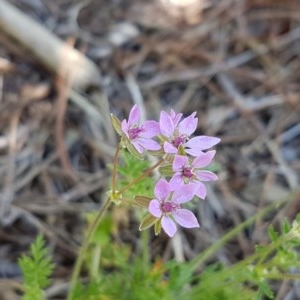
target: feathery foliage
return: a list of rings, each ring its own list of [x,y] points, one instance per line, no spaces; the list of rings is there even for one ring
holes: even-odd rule
[[[24,284],[23,282],[24,290],[24,294],[21,300],[40,300],[44,298],[43,293],[44,295],[43,289],[50,284],[50,277],[54,268],[51,256],[49,255],[48,250],[45,244],[45,241],[42,235],[38,235],[36,239],[32,244],[30,248],[30,255],[23,255],[19,260],[19,264],[21,268],[23,274]]]

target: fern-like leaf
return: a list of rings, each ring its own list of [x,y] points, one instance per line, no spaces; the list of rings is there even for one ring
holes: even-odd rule
[[[24,290],[24,294],[22,300],[43,300],[43,290],[46,286],[50,284],[50,277],[52,274],[54,267],[51,256],[49,255],[48,250],[45,245],[45,241],[42,235],[39,235],[36,239],[32,244],[30,248],[30,255],[23,255],[19,260],[19,264],[22,271],[24,283],[23,284]]]

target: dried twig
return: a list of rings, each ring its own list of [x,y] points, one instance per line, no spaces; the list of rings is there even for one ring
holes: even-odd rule
[[[0,42],[15,52],[24,55],[24,49],[27,56],[31,56],[51,72],[60,77],[60,68],[63,63],[66,67],[66,71],[65,76],[72,79],[71,84],[75,89],[83,89],[91,85],[99,86],[100,82],[100,75],[96,66],[80,52],[69,46],[45,28],[16,8],[5,0],[0,0]]]

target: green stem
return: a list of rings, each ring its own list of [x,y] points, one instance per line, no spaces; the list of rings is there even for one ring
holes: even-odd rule
[[[255,215],[243,222],[226,234],[219,240],[215,243],[206,249],[204,252],[197,256],[192,260],[191,260],[189,264],[193,271],[194,271],[203,265],[205,261],[211,257],[226,243],[237,235],[243,230],[253,223],[255,220],[262,217],[275,209],[280,207],[291,199],[295,194],[296,193],[291,193],[290,195],[278,201],[272,203],[268,206],[259,212]]]
[[[118,159],[121,148],[121,144],[119,144],[116,150],[116,151],[113,162],[113,166],[112,183],[112,194],[114,195],[116,191],[116,187],[117,171],[117,167]]]
[[[216,282],[222,283],[231,278],[236,278],[233,280],[237,283],[245,283],[249,278],[247,273],[246,277],[244,276],[245,272],[244,271],[247,266],[252,265],[259,269],[271,270],[275,266],[273,261],[271,260],[265,263],[261,259],[262,254],[260,250],[260,252],[256,252],[239,262],[228,268],[225,268],[213,276],[205,280],[212,280]],[[300,275],[280,272],[266,272],[261,276],[266,279],[285,280],[300,279]],[[291,239],[291,234],[286,236],[282,237],[275,242],[270,243],[266,248],[263,254],[264,258],[283,245]],[[239,276],[235,275],[239,274]]]
[[[265,275],[265,278],[273,280],[300,280],[300,275],[298,274],[281,273],[272,273],[274,274],[269,274]]]
[[[147,230],[143,230],[141,235],[142,237],[142,254],[143,264],[145,272],[147,272],[149,264],[149,259],[150,261],[149,254],[149,244],[148,246],[149,240],[149,231]]]
[[[85,256],[91,241],[91,239],[103,216],[109,207],[111,203],[110,198],[107,198],[98,213],[95,219],[90,225],[87,231],[87,234],[83,244],[79,252],[73,272],[68,296],[67,300],[72,300],[74,295],[75,287],[78,280],[79,275]]]
[[[161,159],[156,164],[149,168],[139,176],[135,179],[129,184],[121,189],[119,192],[121,195],[132,186],[138,182],[142,179],[147,176],[165,160]]]

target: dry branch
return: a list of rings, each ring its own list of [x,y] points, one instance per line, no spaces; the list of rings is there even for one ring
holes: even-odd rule
[[[27,53],[48,70],[58,76],[62,75],[61,74],[62,67],[66,78],[62,78],[71,83],[72,87],[78,89],[84,89],[91,85],[99,85],[100,75],[95,64],[78,51],[68,45],[40,24],[33,20],[15,7],[4,0],[0,0],[0,43],[7,47],[11,50],[18,53]]]

